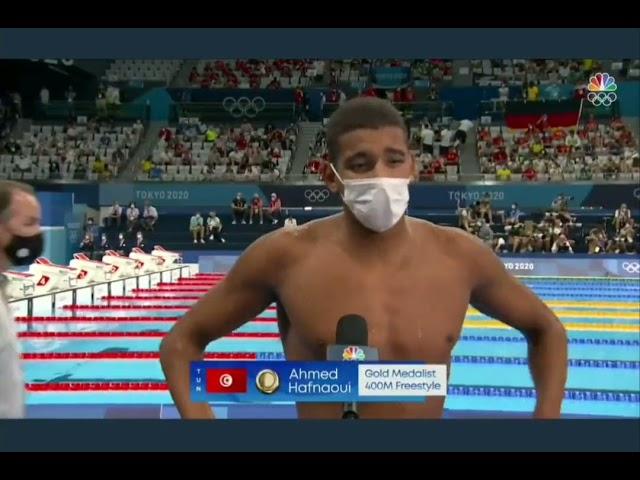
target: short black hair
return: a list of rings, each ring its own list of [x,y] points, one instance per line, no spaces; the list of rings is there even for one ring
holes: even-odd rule
[[[372,97],[359,97],[346,102],[333,113],[327,125],[326,138],[330,160],[334,165],[339,154],[339,140],[343,135],[359,129],[380,129],[386,127],[396,127],[402,129],[408,138],[407,128],[405,121],[400,113],[389,101]]]

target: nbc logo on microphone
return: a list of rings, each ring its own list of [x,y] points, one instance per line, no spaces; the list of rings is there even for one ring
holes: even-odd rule
[[[356,346],[349,346],[344,349],[342,357],[344,361],[361,361],[365,359],[365,355],[364,351],[360,348]]]

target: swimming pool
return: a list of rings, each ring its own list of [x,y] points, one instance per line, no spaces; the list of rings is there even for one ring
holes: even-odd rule
[[[100,416],[129,406],[132,417],[143,407],[159,408],[160,416],[176,417],[158,360],[158,349],[162,336],[195,300],[223,277],[204,274],[170,284],[162,284],[152,290],[138,290],[129,295],[102,301],[99,305],[60,310],[52,317],[20,318],[20,337],[25,363],[25,375],[29,391],[29,416]],[[566,416],[640,417],[640,279],[618,279],[529,277],[522,280],[553,309],[566,326],[569,337],[570,367],[563,412]],[[535,397],[527,363],[527,344],[520,333],[473,310],[468,310],[461,339],[455,347],[446,408],[449,415],[472,413],[511,416],[533,411]],[[210,359],[283,359],[278,333],[275,309],[271,308],[230,335],[210,344],[206,350]],[[216,404],[216,414],[221,418],[245,415],[263,417],[294,416],[292,405],[253,406]]]

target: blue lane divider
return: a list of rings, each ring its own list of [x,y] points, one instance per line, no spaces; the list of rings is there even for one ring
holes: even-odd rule
[[[528,359],[523,357],[506,357],[484,356],[453,356],[451,360],[455,363],[486,364],[515,365],[528,365]],[[599,368],[622,369],[640,369],[640,361],[619,361],[601,360],[579,359],[570,359],[567,364],[572,367]]]
[[[568,341],[569,344],[590,345],[617,346],[640,346],[640,340],[634,340],[613,339],[581,338],[570,338]],[[459,340],[468,341],[479,341],[502,342],[515,342],[517,343],[526,342],[525,338],[521,336],[497,336],[475,335],[462,335]]]
[[[619,292],[621,291],[630,294],[636,293],[640,291],[640,288],[633,286],[605,287],[597,287],[599,288],[591,287],[586,288],[582,287],[575,287],[571,288],[571,291],[593,292],[602,291],[615,291]],[[565,290],[566,287],[562,289],[558,287],[538,285],[529,286],[532,290],[537,291],[556,291]]]
[[[565,300],[578,297],[583,298],[626,298],[630,299],[633,298],[633,295],[617,295],[613,293],[604,293],[601,295],[597,293],[551,293],[542,295],[546,300],[561,299]]]
[[[450,385],[448,389],[448,395],[475,396],[504,397],[534,398],[536,395],[535,389],[523,387],[503,387],[481,386],[462,386]],[[634,403],[640,403],[640,394],[628,392],[603,392],[584,390],[565,390],[564,400],[600,401]]]
[[[452,363],[465,364],[463,363],[476,364],[523,365],[528,365],[528,359],[523,357],[507,357],[485,356],[467,356],[469,355],[457,356],[452,356]],[[570,367],[597,368],[622,369],[640,369],[640,361],[621,361],[601,360],[579,359],[570,359],[568,363]],[[285,353],[277,352],[260,352],[257,357],[258,360],[285,360]]]

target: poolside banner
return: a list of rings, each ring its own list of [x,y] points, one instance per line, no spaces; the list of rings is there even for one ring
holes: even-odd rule
[[[596,255],[565,255],[559,254],[551,258],[547,255],[533,256],[522,256],[518,255],[502,257],[503,264],[507,270],[516,275],[521,276],[550,277],[568,278],[573,277],[583,277],[587,282],[591,278],[598,277],[638,279],[640,275],[640,257],[633,255],[621,255],[604,257]]]
[[[431,396],[447,396],[447,365],[429,365],[421,363],[369,362],[348,361],[340,362],[295,362],[258,360],[250,362],[238,361],[193,362],[191,366],[191,395],[194,402],[227,402],[254,403],[277,402],[329,402],[333,403],[356,402],[406,402],[421,403]],[[347,345],[342,356],[348,360],[364,357],[361,347]]]
[[[69,184],[62,191],[74,193],[74,203],[86,203],[89,207],[107,206],[118,200],[122,206],[133,200],[139,205],[148,200],[160,209],[160,214],[181,210],[189,210],[193,207],[228,210],[232,199],[240,191],[247,199],[257,193],[266,201],[273,192],[281,198],[284,208],[305,208],[338,207],[342,205],[339,195],[331,193],[323,184],[291,185],[280,183],[273,184],[161,182],[140,182],[130,183],[108,182],[99,185]],[[410,186],[410,208],[421,209],[455,209],[459,200],[469,203],[482,199],[485,194],[489,194],[493,208],[507,208],[516,201],[522,209],[539,209],[548,208],[559,193],[572,197],[569,203],[570,208],[600,208],[614,210],[624,202],[633,210],[640,208],[640,187],[637,182],[621,183],[502,183],[494,182],[490,184],[472,183],[419,183]],[[50,190],[41,185],[40,191]]]
[[[146,200],[157,207],[166,207],[161,211],[167,212],[166,208],[177,207],[210,207],[229,206],[237,193],[242,193],[246,199],[250,199],[254,193],[261,193],[257,185],[233,183],[228,184],[165,182],[156,183],[148,182],[139,182],[135,183],[107,183],[100,186],[100,202],[102,206],[110,205],[116,200],[122,205],[126,205],[133,200],[140,207]]]
[[[601,277],[638,279],[640,275],[640,257],[636,255],[616,255],[558,254],[551,257],[547,254],[531,254],[526,256],[518,255],[505,255],[501,256],[504,266],[508,271],[517,276],[548,277]],[[212,254],[200,258],[200,271],[204,273],[211,272],[228,272],[240,255],[229,252],[222,254]]]

